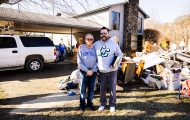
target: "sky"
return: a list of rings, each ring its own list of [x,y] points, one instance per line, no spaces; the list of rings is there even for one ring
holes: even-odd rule
[[[172,22],[178,17],[186,14],[190,14],[190,0],[140,0],[140,6],[145,12],[149,14],[150,17],[158,21],[163,23],[168,22]]]
[[[190,15],[190,0],[139,0],[140,2],[139,4],[142,9],[153,19],[159,22],[163,23],[168,22],[172,22],[178,17],[189,13]],[[107,5],[119,2],[123,2],[126,0],[64,0],[71,6],[72,6],[76,13],[79,13],[102,7]],[[22,0],[24,1],[22,5],[21,3],[19,6],[20,9],[34,12],[38,12],[48,14],[52,14],[52,6],[45,3],[40,3],[39,0],[38,1],[41,6],[39,5],[32,5],[25,2],[30,0]],[[57,9],[56,9],[54,14],[61,9],[67,11],[71,11],[69,7],[62,6],[61,8]],[[18,5],[10,6],[6,5],[6,7],[17,8],[18,8]],[[40,10],[41,7],[43,7],[43,10]],[[56,1],[62,1],[60,0],[53,0]],[[38,0],[32,0],[36,2]]]

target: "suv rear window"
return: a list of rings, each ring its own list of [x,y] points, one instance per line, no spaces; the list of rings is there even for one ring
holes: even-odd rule
[[[54,46],[53,41],[52,41],[47,37],[32,37],[24,36],[20,36],[20,38],[25,48],[26,47],[41,47]]]
[[[17,48],[17,45],[15,39],[12,37],[0,37],[0,49],[5,48]]]

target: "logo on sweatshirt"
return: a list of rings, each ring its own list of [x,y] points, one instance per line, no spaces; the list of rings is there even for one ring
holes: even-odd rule
[[[83,58],[85,56],[96,56],[95,52],[83,52],[82,54]]]
[[[110,49],[108,48],[105,47],[107,46],[101,46],[100,49],[99,53],[100,51],[99,56],[106,57],[107,57],[109,52],[110,52]]]

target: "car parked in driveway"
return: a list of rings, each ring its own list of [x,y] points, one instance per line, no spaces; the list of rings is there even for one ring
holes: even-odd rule
[[[0,71],[11,70],[17,69],[21,69],[26,68],[27,71],[31,72],[35,72],[40,71],[43,69],[44,65],[44,63],[48,63],[55,62],[56,56],[56,49],[53,43],[53,41],[46,37],[36,37],[28,36],[10,35],[0,35]]]

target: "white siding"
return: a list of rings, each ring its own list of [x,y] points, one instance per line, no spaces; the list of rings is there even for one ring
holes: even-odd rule
[[[101,25],[109,28],[109,10],[107,10],[105,11],[99,12],[94,14],[83,17],[81,18],[83,19],[87,19],[97,23]]]
[[[118,37],[120,42],[119,43],[121,47],[123,43],[123,32],[124,18],[124,5],[122,4],[118,5],[115,5],[110,8],[109,13],[109,18],[110,16],[109,23],[109,28],[113,27],[112,26],[112,11],[119,12],[120,14],[120,29],[118,30],[111,30],[110,35],[110,37],[115,36],[117,36]]]

